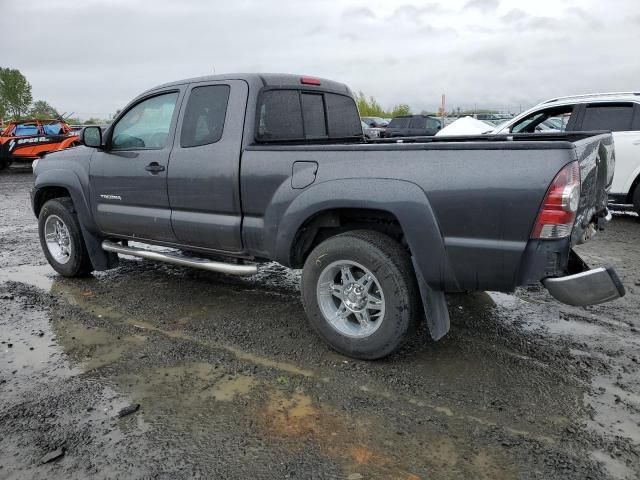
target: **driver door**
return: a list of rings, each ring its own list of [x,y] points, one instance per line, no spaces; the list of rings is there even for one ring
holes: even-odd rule
[[[91,159],[90,174],[91,196],[93,213],[100,230],[104,233],[116,236],[170,242],[176,241],[171,225],[171,214],[167,190],[167,180],[168,162],[174,139],[179,106],[183,93],[178,87],[170,90],[155,92],[131,105],[116,121],[106,133],[105,148],[94,152]]]

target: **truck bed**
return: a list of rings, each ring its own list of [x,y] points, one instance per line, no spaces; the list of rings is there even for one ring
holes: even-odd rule
[[[606,210],[606,190],[613,164],[610,152],[612,146],[611,135],[599,132],[579,132],[567,134],[537,134],[461,137],[412,137],[400,142],[391,139],[364,143],[261,144],[246,147],[241,158],[241,191],[243,210],[243,241],[247,249],[257,255],[276,259],[287,266],[293,263],[281,237],[288,235],[279,222],[292,211],[312,215],[312,209],[320,210],[343,206],[401,212],[399,220],[406,232],[412,252],[423,265],[427,282],[434,287],[447,291],[470,290],[512,290],[518,285],[536,282],[553,270],[562,271],[568,262],[569,246],[578,243],[595,218]],[[532,228],[546,191],[557,173],[570,161],[580,161],[582,182],[581,208],[572,237],[566,240],[530,241]],[[291,165],[300,160],[314,169],[312,184],[303,189],[285,189],[284,185],[296,180]],[[549,250],[548,256],[530,255],[551,265],[527,261],[531,249],[537,251],[541,248]],[[294,229],[301,226],[290,216]],[[560,256],[552,252],[566,252]]]

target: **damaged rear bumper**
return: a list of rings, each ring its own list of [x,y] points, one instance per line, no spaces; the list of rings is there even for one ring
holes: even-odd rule
[[[581,268],[580,272],[561,277],[547,278],[541,281],[552,296],[563,303],[576,306],[583,306],[603,303],[623,297],[626,293],[623,285],[612,266],[602,267],[591,269],[573,252],[571,252],[573,266],[579,264]]]

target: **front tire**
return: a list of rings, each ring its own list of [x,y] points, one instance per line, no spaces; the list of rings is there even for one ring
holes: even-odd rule
[[[39,234],[42,249],[49,263],[57,272],[66,277],[76,277],[88,275],[93,269],[84,241],[78,219],[71,198],[59,198],[47,201],[41,209],[38,220]]]
[[[353,358],[372,360],[384,357],[394,352],[405,342],[416,325],[419,311],[419,293],[410,257],[407,251],[391,238],[378,232],[361,230],[349,232],[329,238],[316,247],[306,259],[302,276],[302,301],[310,323],[323,340],[337,351]]]

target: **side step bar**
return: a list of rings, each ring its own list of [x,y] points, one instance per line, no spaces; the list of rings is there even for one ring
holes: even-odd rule
[[[134,256],[151,260],[160,261],[177,265],[197,268],[210,271],[242,276],[256,274],[258,270],[256,265],[244,265],[225,263],[199,258],[183,256],[177,253],[167,252],[160,252],[126,246],[112,242],[105,239],[102,243],[102,247],[105,251]]]

